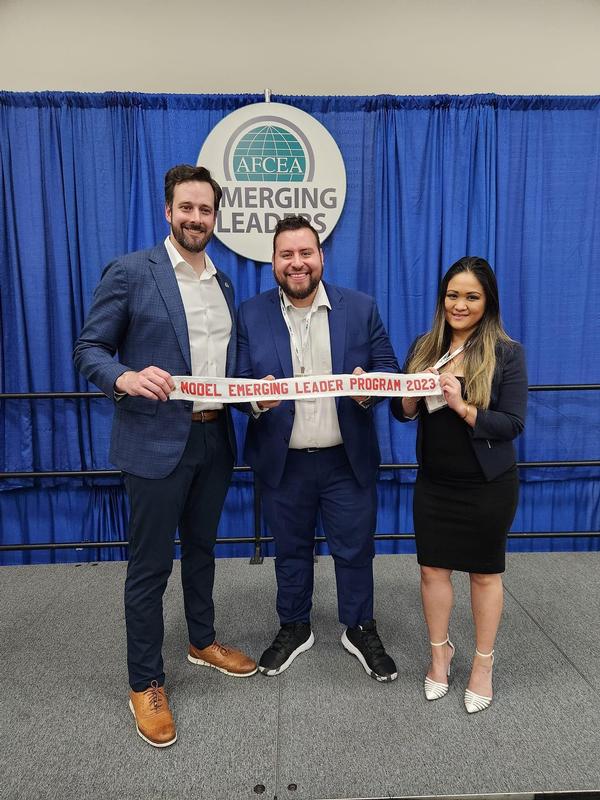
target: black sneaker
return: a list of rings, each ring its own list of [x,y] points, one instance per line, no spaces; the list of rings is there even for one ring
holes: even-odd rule
[[[275,676],[286,670],[298,655],[311,648],[315,640],[309,623],[296,622],[283,624],[270,647],[263,653],[259,661],[259,671],[268,676]]]
[[[355,628],[347,628],[342,637],[342,644],[347,651],[356,656],[367,673],[376,680],[382,682],[389,682],[397,679],[397,669],[394,661],[386,652],[377,631],[374,619]]]

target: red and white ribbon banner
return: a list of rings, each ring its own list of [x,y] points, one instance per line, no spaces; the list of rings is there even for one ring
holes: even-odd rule
[[[272,380],[218,377],[173,376],[175,388],[168,397],[173,400],[216,400],[222,403],[235,403],[265,400],[296,400],[345,396],[376,396],[383,397],[440,395],[439,376],[431,373],[403,374],[375,373],[310,376],[302,376]]]

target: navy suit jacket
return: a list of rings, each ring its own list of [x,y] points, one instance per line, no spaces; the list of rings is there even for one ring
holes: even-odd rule
[[[127,370],[138,371],[150,365],[158,366],[173,375],[191,375],[191,357],[186,317],[174,270],[165,247],[163,242],[151,249],[127,254],[109,264],[104,271],[83,329],[74,349],[74,363],[83,375],[109,397],[114,400],[114,384],[118,377]],[[139,397],[126,396],[115,403],[110,454],[110,461],[124,471],[145,478],[161,478],[167,476],[179,463],[189,435],[193,403],[189,401],[160,401]],[[218,270],[216,278],[226,299],[232,319],[232,330],[227,355],[227,375],[235,375],[236,339],[236,326],[233,288],[230,279]],[[230,411],[226,408],[229,438],[235,457],[235,436],[231,422]],[[118,361],[113,358],[118,350]]]
[[[331,306],[328,314],[333,374],[350,374],[358,365],[366,371],[398,372],[397,360],[373,298],[360,292],[324,284]],[[237,373],[240,377],[261,378],[271,373],[275,378],[294,377],[289,333],[281,312],[278,289],[272,289],[241,304],[238,314],[238,340]],[[244,451],[245,461],[267,485],[276,488],[282,479],[295,413],[295,401],[283,401],[279,406],[249,420]],[[372,409],[364,409],[349,397],[337,398],[338,419],[345,449],[354,474],[363,487],[374,481],[380,461],[380,455]]]
[[[487,481],[493,480],[515,464],[516,456],[513,440],[522,432],[525,422],[528,394],[528,383],[524,350],[520,342],[499,343],[496,348],[496,366],[492,380],[489,409],[477,409],[477,418],[474,428],[467,426],[473,450]],[[419,420],[416,444],[417,461],[422,466],[422,432],[421,417],[428,413],[424,402],[418,402]],[[399,421],[406,422],[402,409],[401,398],[393,398],[391,402],[392,413]],[[405,370],[419,337],[411,345],[403,370]]]

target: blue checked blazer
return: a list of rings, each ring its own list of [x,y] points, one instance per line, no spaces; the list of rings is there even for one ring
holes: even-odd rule
[[[150,365],[158,366],[173,375],[191,375],[191,357],[186,317],[174,270],[165,247],[163,242],[151,249],[128,254],[110,263],[104,271],[80,336],[75,345],[73,356],[76,367],[90,381],[114,401],[114,384],[118,377],[127,370],[138,371]],[[189,401],[156,401],[141,397],[126,396],[114,404],[114,416],[109,460],[122,470],[145,478],[161,478],[167,476],[179,462],[189,435],[193,403]],[[232,320],[232,331],[227,353],[227,375],[235,375],[236,343],[236,322],[233,286],[228,276],[217,270],[216,278],[227,302]],[[235,438],[229,408],[225,407],[229,439],[235,457]]]

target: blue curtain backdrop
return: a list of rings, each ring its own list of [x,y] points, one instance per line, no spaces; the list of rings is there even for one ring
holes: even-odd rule
[[[505,327],[527,347],[530,384],[600,382],[600,97],[512,97],[480,95],[421,97],[273,97],[314,115],[333,135],[344,157],[349,183],[341,222],[324,245],[328,280],[374,294],[401,362],[413,337],[429,327],[438,281],[449,265],[466,253],[485,256],[497,270]],[[3,392],[93,390],[74,371],[70,354],[104,265],[120,253],[150,246],[166,236],[162,197],[164,172],[175,163],[194,162],[211,127],[236,108],[264,99],[260,96],[33,93],[0,93],[0,165],[1,375]],[[97,479],[0,480],[0,522],[2,543],[105,541],[125,539],[127,507],[119,480]],[[111,413],[109,400],[3,401],[0,425],[2,471],[106,469]],[[531,394],[528,425],[518,447],[521,461],[598,458],[600,437],[596,392],[546,392]],[[598,530],[600,470],[589,468],[522,469],[521,503],[513,530]],[[381,474],[378,531],[411,531],[412,471]],[[213,258],[234,280],[238,302],[272,286],[271,266],[243,260],[214,240],[209,247]],[[384,463],[414,462],[414,429],[394,423],[384,403],[376,411]],[[250,535],[253,523],[249,479],[242,474],[233,481],[219,531],[221,536]],[[4,553],[2,564],[124,557],[120,550]],[[512,549],[597,549],[599,538],[513,542]],[[380,544],[381,552],[410,551],[412,544]],[[247,546],[220,552],[248,554]],[[245,420],[238,418],[240,442]]]

